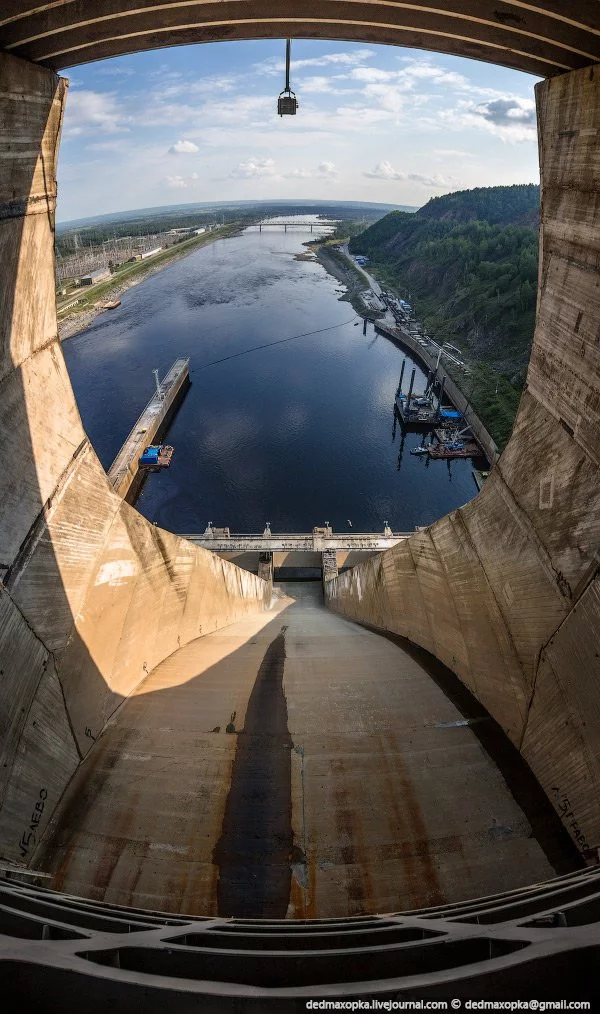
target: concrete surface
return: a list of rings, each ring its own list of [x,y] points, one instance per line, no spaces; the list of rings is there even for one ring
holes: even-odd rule
[[[248,618],[186,645],[156,667],[120,708],[79,769],[33,862],[52,873],[54,888],[112,903],[196,914],[281,918],[344,916],[439,904],[515,887],[552,875],[553,869],[532,833],[531,825],[471,726],[418,661],[387,639],[348,622],[324,608],[319,583],[278,586],[270,613]]]

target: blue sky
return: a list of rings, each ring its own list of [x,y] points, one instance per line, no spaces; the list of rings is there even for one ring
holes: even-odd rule
[[[384,46],[293,40],[291,85],[299,100],[298,116],[279,118],[275,99],[284,86],[284,40],[208,44],[143,53],[80,67],[63,73],[71,80],[59,162],[58,221],[134,208],[208,201],[292,198],[376,201],[420,206],[437,194],[479,186],[532,182],[539,180],[533,89],[537,78],[499,67],[428,52]]]

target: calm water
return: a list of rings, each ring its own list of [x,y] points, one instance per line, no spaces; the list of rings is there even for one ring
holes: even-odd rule
[[[469,460],[435,461],[408,454],[423,438],[394,427],[393,405],[403,354],[369,326],[365,337],[349,303],[339,299],[344,290],[319,264],[294,260],[308,236],[303,231],[250,233],[204,247],[124,294],[120,308],[100,316],[88,330],[65,343],[64,352],[85,426],[104,467],[108,467],[153,390],[153,367],[163,376],[177,356],[190,356],[192,385],[167,437],[176,449],[171,469],[150,475],[137,505],[144,515],[174,532],[202,531],[208,522],[240,532],[261,531],[268,520],[274,532],[306,531],[329,520],[335,531],[349,530],[348,519],[356,531],[382,531],[385,521],[401,532],[430,522],[471,499],[476,493]],[[203,369],[203,365],[262,343],[331,326],[331,330]],[[423,389],[423,373],[418,370],[416,388]]]

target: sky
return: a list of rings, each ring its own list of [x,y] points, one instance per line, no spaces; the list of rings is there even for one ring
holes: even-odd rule
[[[539,181],[534,99],[535,77],[493,65],[429,52],[385,46],[306,40],[292,41],[291,86],[300,101],[297,116],[277,117],[276,100],[285,83],[285,40],[263,40],[205,44],[153,51],[77,67],[62,73],[70,82],[59,160],[57,221],[139,208],[210,201],[284,199],[351,200],[422,206],[430,197],[474,187]]]

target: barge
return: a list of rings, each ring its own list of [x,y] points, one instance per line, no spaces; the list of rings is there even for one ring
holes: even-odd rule
[[[481,450],[477,444],[473,441],[464,441],[459,440],[450,442],[432,445],[427,449],[430,457],[436,459],[463,458],[476,457],[481,457]]]

